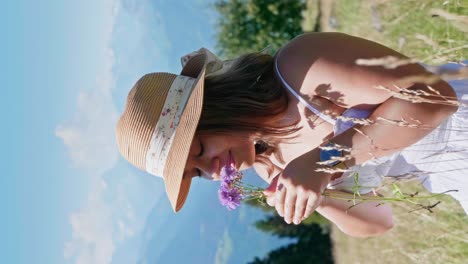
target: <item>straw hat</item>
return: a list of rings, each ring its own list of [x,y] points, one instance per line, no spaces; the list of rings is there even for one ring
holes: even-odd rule
[[[125,109],[117,124],[116,133],[118,148],[123,157],[135,166],[153,175],[164,178],[166,192],[175,213],[181,209],[187,197],[192,179],[191,175],[183,178],[183,174],[191,145],[201,115],[204,89],[204,82],[207,63],[207,53],[199,52],[186,59],[185,64],[180,75],[168,73],[154,73],[146,74],[138,80],[129,93]]]

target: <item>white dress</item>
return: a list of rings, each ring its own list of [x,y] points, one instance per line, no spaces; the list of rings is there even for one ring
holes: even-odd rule
[[[358,171],[359,177],[359,193],[364,194],[370,192],[372,188],[379,187],[384,177],[403,177],[408,176],[417,177],[428,191],[435,193],[440,193],[451,190],[459,190],[455,192],[448,192],[453,197],[459,201],[466,214],[468,214],[468,85],[468,79],[448,81],[457,94],[458,101],[465,105],[460,106],[457,111],[426,136],[414,144],[398,152],[376,159],[370,160],[363,164],[351,167],[349,172],[344,173],[341,177],[330,182],[327,188],[343,190],[352,192],[355,185],[354,175]],[[335,136],[341,133],[355,125],[350,121],[344,122],[340,120],[335,120],[316,109],[300,96],[283,78],[276,63],[277,74],[284,85],[296,98],[310,110],[326,121],[334,125]],[[341,116],[357,118],[367,118],[373,111],[349,108]],[[439,67],[439,69],[455,70],[462,66],[458,64],[447,64]],[[468,65],[468,60],[463,63]]]
[[[329,184],[328,188],[352,191],[352,187],[355,186],[355,180],[353,176],[355,172],[359,173],[359,186],[378,187],[384,177],[403,177],[413,175],[419,179],[427,190],[433,193],[440,193],[451,190],[459,191],[447,193],[455,198],[462,206],[466,214],[468,214],[468,91],[468,79],[448,81],[457,94],[458,101],[466,105],[460,106],[458,110],[430,133],[416,143],[398,152],[351,167],[351,171],[344,173],[342,177],[336,179]],[[339,134],[350,128],[354,124],[347,122],[338,121],[335,125],[335,134]],[[361,118],[368,117],[364,112],[348,109],[342,116]],[[440,67],[451,69],[455,69],[462,66],[458,64],[447,64]],[[360,187],[360,193],[370,192],[372,188]]]

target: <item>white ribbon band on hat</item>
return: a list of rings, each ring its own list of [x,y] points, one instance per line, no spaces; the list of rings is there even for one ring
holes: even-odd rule
[[[146,155],[146,169],[148,173],[159,177],[163,177],[163,173],[167,157],[174,138],[175,132],[179,122],[182,113],[191,93],[195,79],[184,76],[177,76],[170,88],[160,117],[153,132]],[[181,58],[181,63],[183,67],[193,57],[198,54],[206,54],[206,74],[219,73],[227,69],[230,62],[224,62],[211,52],[204,48],[199,49],[199,50],[186,55]]]
[[[173,82],[170,88],[163,108],[161,114],[151,138],[149,146],[146,155],[146,168],[147,172],[153,175],[163,177],[163,172],[168,154],[171,147],[180,118],[189,98],[196,79],[184,76],[177,76]]]

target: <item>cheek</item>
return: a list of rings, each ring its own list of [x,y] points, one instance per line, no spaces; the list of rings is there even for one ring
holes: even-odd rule
[[[254,144],[252,141],[248,141],[244,140],[238,144],[239,150],[243,158],[244,163],[246,163],[242,165],[249,167],[252,166],[255,160],[255,151]]]

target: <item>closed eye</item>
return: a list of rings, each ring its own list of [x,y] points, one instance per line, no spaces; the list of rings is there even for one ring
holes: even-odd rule
[[[201,141],[199,139],[199,146],[200,150],[198,154],[197,153],[197,157],[201,157],[204,153],[204,147]],[[195,176],[203,177],[202,174],[201,170],[197,168],[196,169],[196,173],[197,175]]]
[[[200,151],[198,155],[196,156],[201,157],[203,155],[204,151],[204,147],[202,143],[201,142],[200,140]]]

